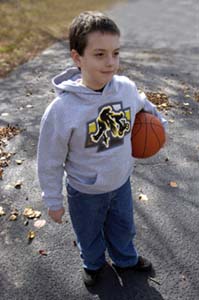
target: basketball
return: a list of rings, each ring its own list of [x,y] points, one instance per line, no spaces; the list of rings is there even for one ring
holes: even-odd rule
[[[135,121],[132,130],[131,136],[132,152],[132,156],[136,158],[146,158],[150,157],[154,155],[162,148],[164,144],[166,139],[165,135],[165,131],[163,126],[159,119],[155,116],[149,113],[144,112],[140,112],[136,114]]]

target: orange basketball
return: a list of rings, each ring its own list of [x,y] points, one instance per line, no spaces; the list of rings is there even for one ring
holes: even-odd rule
[[[140,112],[136,114],[134,125],[132,129],[131,139],[132,147],[132,156],[136,158],[147,158],[154,155],[155,154],[162,148],[164,144],[166,139],[165,135],[165,131],[163,126],[159,119],[153,115],[149,113],[144,112]]]

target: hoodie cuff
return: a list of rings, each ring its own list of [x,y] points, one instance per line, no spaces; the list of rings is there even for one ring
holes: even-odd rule
[[[63,204],[60,200],[58,203],[55,203],[55,201],[46,201],[44,200],[45,207],[48,209],[53,210],[51,211],[56,211],[62,208],[63,208]]]
[[[64,205],[51,205],[53,206],[48,206],[48,210],[49,209],[53,211],[56,211],[64,207],[62,206]]]

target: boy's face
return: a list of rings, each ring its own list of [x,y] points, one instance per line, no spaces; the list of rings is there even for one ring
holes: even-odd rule
[[[82,56],[81,56],[74,50],[71,51],[71,55],[73,59],[77,66],[81,68],[82,78],[82,83],[91,89],[96,90],[103,88],[103,86],[111,80],[113,76],[117,71],[119,67],[119,56],[120,38],[118,35],[109,33],[102,33],[97,31],[89,34],[87,38],[87,45]]]

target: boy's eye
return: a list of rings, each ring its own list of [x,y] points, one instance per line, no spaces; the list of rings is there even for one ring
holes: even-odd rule
[[[96,53],[95,56],[99,56],[97,57],[103,56],[103,53]]]
[[[98,57],[102,57],[106,54],[102,52],[98,52],[100,53],[95,53],[95,56]],[[117,51],[113,53],[113,56],[116,56],[114,57],[119,56],[119,51]]]

